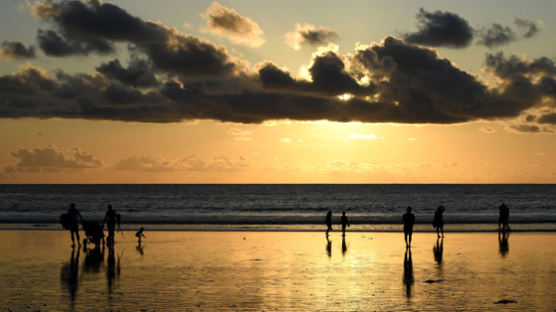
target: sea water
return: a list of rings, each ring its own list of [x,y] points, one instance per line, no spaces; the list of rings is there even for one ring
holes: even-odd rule
[[[174,184],[170,185],[152,184],[134,184],[130,185],[0,185],[0,228],[60,228],[59,215],[68,209],[70,203],[74,203],[85,219],[101,221],[107,207],[110,203],[121,216],[123,227],[133,228],[138,225],[147,225],[148,229],[243,230],[322,230],[326,212],[332,210],[334,223],[338,222],[341,211],[346,211],[353,230],[399,231],[401,218],[407,206],[411,206],[416,216],[417,230],[432,230],[431,224],[434,212],[439,205],[447,207],[444,216],[447,230],[479,231],[496,229],[499,207],[503,202],[510,207],[510,221],[513,229],[556,231],[556,185],[505,184],[467,185],[443,184],[439,185],[419,184],[337,184],[283,184],[228,184],[224,185],[206,184],[200,185]]]

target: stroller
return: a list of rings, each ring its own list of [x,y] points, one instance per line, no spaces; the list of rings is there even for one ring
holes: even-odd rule
[[[91,243],[95,245],[96,248],[100,247],[101,241],[104,246],[104,234],[103,225],[99,222],[95,221],[91,221],[81,220],[83,229],[87,238],[82,241],[84,241],[84,245],[86,245],[87,239]]]

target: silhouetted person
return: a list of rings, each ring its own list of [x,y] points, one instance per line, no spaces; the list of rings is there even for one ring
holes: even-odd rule
[[[445,210],[444,206],[439,206],[435,212],[434,214],[433,225],[436,229],[437,236],[440,237],[440,236],[444,237],[443,227],[444,225],[443,214]]]
[[[403,280],[404,284],[406,287],[406,294],[407,298],[411,298],[411,288],[414,282],[413,269],[411,250],[411,248],[410,247],[406,247],[406,249],[404,257],[404,276]]]
[[[443,263],[442,262],[443,252],[443,238],[438,237],[436,243],[437,244],[433,246],[433,252],[435,261],[439,264]]]
[[[409,206],[407,207],[407,211],[402,217],[402,218],[404,225],[404,238],[406,243],[406,247],[408,247],[411,245],[413,229],[413,226],[415,222],[415,217],[413,213],[411,213],[412,208]]]
[[[107,240],[108,244],[113,244],[114,242],[114,233],[116,225],[117,224],[119,228],[120,220],[120,215],[116,213],[116,211],[112,209],[112,205],[108,205],[108,209],[106,212],[103,222],[107,224],[108,234]]]
[[[332,231],[332,211],[328,211],[328,212],[325,219],[325,223],[327,227],[326,234],[328,237],[329,231]]]
[[[347,217],[344,210],[343,212],[342,210],[342,215],[340,220],[342,227],[342,235],[345,236],[345,232],[346,226],[349,227],[350,227],[350,225]]]
[[[503,257],[506,256],[509,251],[509,241],[508,243],[509,237],[509,232],[503,231],[498,233],[499,245],[499,251],[500,253]]]
[[[75,204],[71,203],[65,217],[63,215],[62,225],[70,231],[71,235],[72,243],[72,247],[75,247],[75,241],[74,236],[76,237],[78,245],[80,245],[79,228],[79,221],[83,219],[79,211],[75,208]]]
[[[331,257],[332,246],[332,242],[329,238],[327,234],[326,238],[327,242],[326,249],[328,257]]]
[[[135,235],[138,239],[138,246],[141,246],[141,239],[145,237],[144,233],[143,235],[144,228],[142,227],[138,230],[140,231],[137,231]]]
[[[504,203],[499,207],[499,211],[498,230],[501,231],[510,231],[510,228],[508,223],[509,217],[509,209]]]
[[[68,288],[72,302],[75,300],[75,296],[78,288],[78,275],[80,248],[77,249],[77,254],[75,255],[76,251],[74,247],[71,253],[70,261],[62,266],[61,271],[60,278],[62,283]]]
[[[345,235],[342,235],[342,253],[344,256],[347,251],[347,247],[345,239]]]

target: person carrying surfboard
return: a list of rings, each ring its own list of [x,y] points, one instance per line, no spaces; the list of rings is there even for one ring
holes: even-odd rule
[[[83,219],[79,211],[75,208],[75,204],[71,203],[67,213],[61,215],[60,220],[64,228],[70,231],[71,235],[72,243],[72,247],[75,247],[75,242],[74,235],[77,239],[78,244],[80,247],[79,226],[79,221]]]

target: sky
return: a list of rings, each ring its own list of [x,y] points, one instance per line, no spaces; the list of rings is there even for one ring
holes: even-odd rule
[[[556,183],[556,3],[550,1],[245,1],[45,0],[41,1],[5,0],[0,5],[0,183]]]

